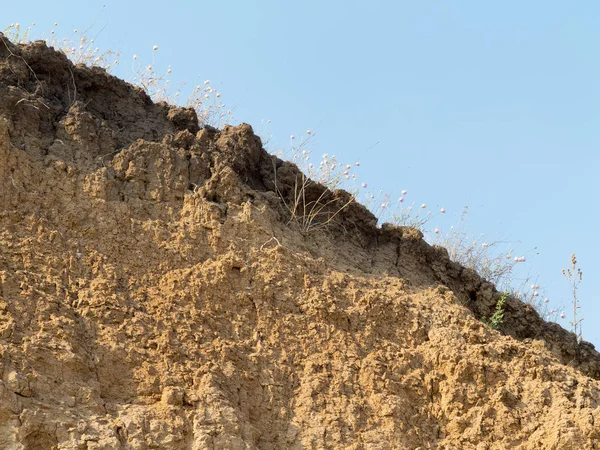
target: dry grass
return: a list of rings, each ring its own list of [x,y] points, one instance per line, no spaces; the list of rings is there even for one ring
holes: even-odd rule
[[[277,154],[296,163],[303,173],[295,179],[291,201],[278,192],[290,216],[290,222],[295,222],[305,233],[328,227],[343,210],[354,201],[360,202],[373,211],[380,221],[416,228],[427,233],[426,227],[434,218],[444,214],[446,209],[442,208],[435,213],[424,204],[406,201],[409,193],[404,189],[399,197],[394,197],[381,191],[374,193],[367,188],[367,183],[359,182],[354,170],[361,163],[341,164],[334,155],[323,154],[319,161],[315,162],[307,145],[315,134],[309,131],[298,141],[294,135],[290,137],[290,150]],[[548,299],[540,295],[541,289],[537,283],[531,283],[531,276],[519,280],[514,274],[517,265],[525,262],[525,256],[514,256],[510,243],[503,241],[486,241],[483,235],[470,235],[465,230],[465,219],[468,211],[466,207],[456,227],[452,226],[447,234],[436,227],[433,231],[433,243],[446,247],[452,259],[466,267],[473,269],[500,289],[534,306],[546,320],[556,320],[559,314],[556,309],[550,309]],[[143,64],[135,54],[132,60],[132,83],[141,87],[156,101],[185,105],[195,109],[201,126],[210,125],[219,128],[235,119],[230,111],[221,101],[221,93],[212,87],[209,80],[200,81],[195,85],[187,98],[182,100],[182,89],[172,89],[169,78],[172,73],[171,65],[162,73],[157,72],[155,61],[160,47],[153,45],[150,64]],[[121,54],[111,51],[101,51],[96,45],[96,37],[90,38],[89,29],[82,32],[73,29],[69,38],[56,38],[58,22],[45,38],[46,43],[62,52],[75,63],[101,67],[111,73],[119,64]],[[573,294],[573,330],[581,340],[581,323],[583,319],[578,317],[581,308],[577,294],[577,288],[582,277],[573,254],[571,268],[562,273],[570,282]],[[31,40],[34,24],[26,28],[17,23],[7,27],[4,33],[12,42],[23,43]],[[328,188],[315,198],[307,195],[317,182]],[[350,200],[341,200],[335,190],[343,188],[351,193]],[[564,311],[559,317],[565,318]]]

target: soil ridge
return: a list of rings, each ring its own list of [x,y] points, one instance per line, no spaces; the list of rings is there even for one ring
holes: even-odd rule
[[[308,233],[289,214],[302,174],[295,165],[268,154],[250,125],[200,128],[194,109],[153,103],[145,92],[97,68],[74,64],[41,41],[16,46],[0,34],[0,357],[0,448],[450,448],[598,448],[600,354],[557,324],[544,322],[533,308],[509,297],[500,334],[478,321],[491,315],[500,296],[491,283],[449,259],[447,250],[427,244],[418,230],[385,224],[379,228],[376,217],[346,193],[311,182],[305,192],[304,202],[322,202],[325,226]]]

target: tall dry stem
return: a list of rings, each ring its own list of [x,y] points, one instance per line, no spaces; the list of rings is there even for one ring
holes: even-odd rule
[[[577,293],[578,287],[582,279],[582,272],[581,268],[577,267],[577,263],[576,254],[571,254],[571,268],[562,270],[562,274],[568,281],[570,285],[572,293],[573,319],[570,323],[572,327],[572,330],[576,335],[578,342],[582,342],[582,325],[583,317],[579,317],[579,311],[581,308],[580,302]]]

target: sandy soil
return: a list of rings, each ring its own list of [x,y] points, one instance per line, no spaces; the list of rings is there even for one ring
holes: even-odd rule
[[[531,307],[509,298],[503,326],[496,332],[478,320],[491,314],[500,294],[477,274],[450,261],[444,249],[429,246],[418,231],[390,226],[377,227],[373,215],[354,203],[325,225],[307,233],[284,205],[293,201],[297,167],[268,155],[249,125],[199,130],[194,111],[151,102],[146,94],[99,69],[75,66],[40,42],[18,47],[1,38],[0,49],[0,449],[499,449],[600,449],[600,357],[590,343],[577,344],[574,335],[553,324],[545,323]],[[348,201],[348,194],[312,184],[306,193],[306,201],[327,200],[322,222]]]

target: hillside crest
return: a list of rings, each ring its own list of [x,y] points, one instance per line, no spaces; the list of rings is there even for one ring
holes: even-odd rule
[[[450,260],[445,249],[428,245],[418,230],[384,224],[359,203],[350,203],[350,194],[311,183],[304,193],[303,202],[324,202],[332,220],[314,232],[305,232],[290,216],[288,205],[296,200],[299,168],[267,153],[249,125],[199,128],[195,110],[152,102],[145,92],[97,68],[76,65],[42,42],[15,46],[0,34],[0,356],[0,448],[186,448],[420,448],[424,449],[547,448],[599,448],[600,357],[593,346],[554,323],[545,323],[533,308],[509,297],[500,334],[479,321],[492,315],[499,295],[492,284]]]

